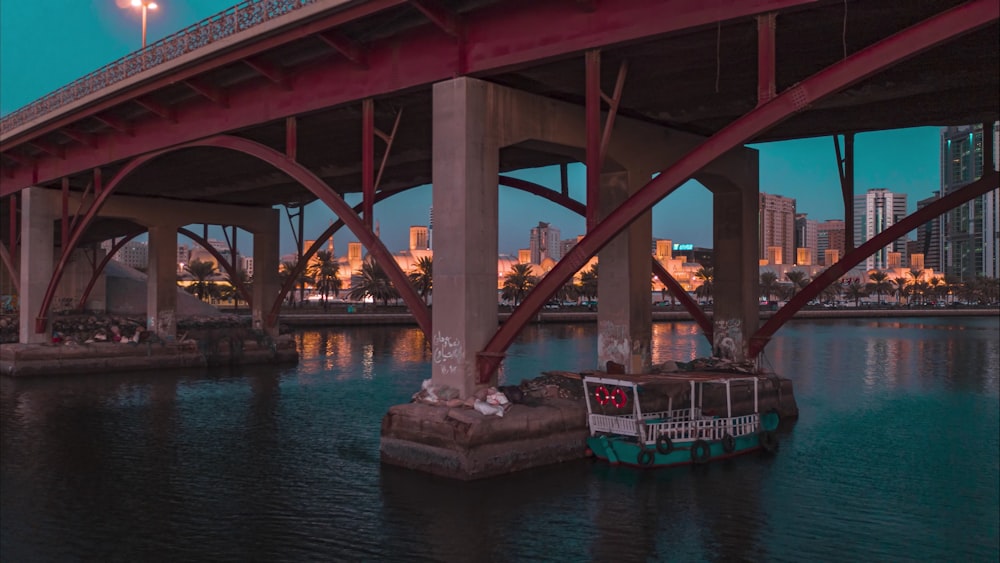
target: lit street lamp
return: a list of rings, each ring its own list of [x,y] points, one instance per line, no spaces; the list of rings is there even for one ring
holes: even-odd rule
[[[146,48],[147,10],[156,10],[158,6],[155,1],[149,0],[131,0],[131,5],[134,7],[140,7],[142,16],[142,48]]]

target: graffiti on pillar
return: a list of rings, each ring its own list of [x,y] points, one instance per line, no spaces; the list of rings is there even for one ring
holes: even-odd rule
[[[741,319],[721,319],[715,321],[713,335],[713,355],[719,358],[736,361],[741,361],[743,353],[743,327]]]
[[[451,374],[459,372],[463,368],[465,360],[465,350],[460,338],[455,337],[445,336],[438,332],[434,335],[433,342],[433,360],[435,365],[438,366],[442,374]]]
[[[602,321],[599,327],[598,336],[598,360],[600,366],[604,366],[609,360],[623,365],[629,365],[629,357],[632,347],[628,337],[627,328],[623,325],[617,325],[610,321]]]
[[[173,337],[176,328],[175,315],[174,311],[170,310],[158,311],[154,332],[162,338],[170,339]]]

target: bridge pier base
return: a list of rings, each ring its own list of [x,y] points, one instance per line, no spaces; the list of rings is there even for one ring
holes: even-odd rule
[[[725,177],[710,175],[699,178],[713,193],[713,231],[715,258],[713,272],[713,356],[738,361],[745,361],[750,337],[757,329],[759,321],[758,289],[759,285],[758,226],[759,177],[757,171],[758,162],[756,152],[744,153],[745,170],[735,170]]]
[[[475,352],[483,349],[496,329],[498,321],[497,280],[499,140],[495,124],[497,113],[493,96],[486,96],[492,85],[478,80],[460,78],[433,85],[433,205],[436,223],[435,231],[444,235],[435,237],[434,292],[436,297],[433,309],[433,382],[457,389],[463,399],[473,394],[478,380]]]
[[[147,330],[155,334],[162,340],[170,342],[176,338],[177,326],[176,310],[177,306],[177,224],[160,224],[149,227],[148,234],[147,307]]]
[[[52,195],[51,191],[36,187],[31,187],[22,191],[21,222],[20,273],[20,289],[19,342],[23,344],[45,343],[51,340],[51,325],[46,325],[46,332],[36,333],[34,316],[39,310],[54,270],[54,225],[59,215],[56,199]]]
[[[650,290],[651,271],[650,244],[652,237],[652,213],[647,211],[599,252],[598,299],[598,369],[606,369],[608,361],[623,365],[625,373],[647,373],[651,363],[650,341],[652,336]],[[632,171],[602,173],[600,201],[602,217],[626,200],[633,190],[645,184],[649,176]]]

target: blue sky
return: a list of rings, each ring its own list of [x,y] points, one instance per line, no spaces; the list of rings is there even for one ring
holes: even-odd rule
[[[6,114],[142,46],[139,10],[129,7],[128,0],[4,0],[0,2],[0,114]],[[860,134],[856,138],[856,193],[872,188],[884,188],[908,194],[911,213],[917,200],[928,198],[939,185],[939,129],[926,127]],[[816,220],[843,218],[843,207],[831,137],[818,138],[754,145],[760,151],[761,191],[796,198],[798,211]],[[500,252],[511,253],[527,247],[530,228],[543,220],[560,229],[564,239],[584,233],[584,220],[554,204],[508,188],[500,188]],[[690,182],[653,208],[653,237],[711,247],[711,194],[697,183]],[[427,225],[431,198],[431,187],[424,186],[387,200],[375,207],[375,219],[380,223],[382,240],[393,251],[407,247],[409,225]],[[233,0],[163,0],[158,10],[150,13],[147,28],[148,44],[234,5]],[[328,226],[333,215],[318,202],[307,208],[306,238],[314,238]],[[558,189],[559,169],[524,170],[515,175]],[[573,165],[570,172],[571,196],[583,200],[584,166]],[[346,243],[355,238],[344,228],[335,237],[337,255],[346,253]],[[282,252],[294,248],[287,221],[283,219]],[[352,205],[360,201],[356,195],[347,197]]]

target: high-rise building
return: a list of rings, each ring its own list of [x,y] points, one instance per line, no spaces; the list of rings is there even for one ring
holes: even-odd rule
[[[941,245],[941,267],[946,275],[953,276],[960,281],[969,281],[979,276],[1000,277],[998,269],[1000,262],[1000,229],[998,225],[998,190],[993,190],[946,213],[939,218]],[[945,196],[980,178],[985,166],[982,124],[941,128],[941,197]],[[994,170],[997,156],[998,128],[996,122],[993,127],[994,145]]]
[[[926,266],[936,271],[943,271],[941,260],[943,244],[943,240],[941,235],[942,217],[938,217],[929,221],[917,229],[914,251],[923,254]],[[940,191],[935,191],[932,196],[917,202],[917,210],[921,209],[931,204],[939,198]]]
[[[427,249],[433,249],[432,243],[433,223],[433,205],[429,209],[429,219],[427,239]]]
[[[529,245],[531,253],[531,262],[534,264],[541,264],[547,257],[557,261],[561,258],[560,249],[560,232],[558,228],[552,227],[549,223],[539,222],[538,226],[531,229]]]
[[[410,226],[409,249],[412,250],[425,250],[429,249],[429,229],[425,226]]]
[[[789,262],[793,261],[795,256],[795,215],[796,203],[795,199],[760,192],[759,197],[759,258],[770,260],[776,256],[770,247],[781,247],[780,260]]]
[[[807,214],[795,214],[795,230],[796,264],[805,265],[811,265],[814,257],[818,256],[818,222],[807,218]],[[800,261],[800,257],[810,261],[806,262]]]
[[[870,189],[864,194],[854,195],[854,236],[855,244],[859,246],[906,217],[907,213],[907,198],[906,194],[892,192],[886,189]],[[905,235],[882,248],[865,260],[865,270],[877,269],[881,270],[889,268],[889,252],[905,253],[906,249],[906,239]]]
[[[819,261],[819,265],[828,267],[832,265],[845,253],[845,232],[844,221],[840,220],[827,220],[817,224],[817,246],[815,255]],[[831,256],[837,256],[836,260],[830,261],[827,258]],[[827,252],[834,251],[833,254]]]
[[[112,259],[118,262],[135,269],[145,270],[148,266],[148,243],[132,240],[124,244],[115,254]],[[114,240],[106,240],[101,243],[101,248],[109,253],[114,244]]]

